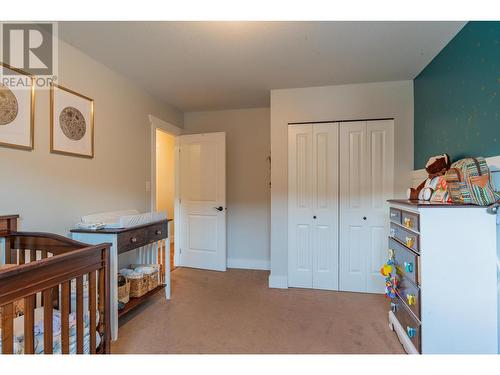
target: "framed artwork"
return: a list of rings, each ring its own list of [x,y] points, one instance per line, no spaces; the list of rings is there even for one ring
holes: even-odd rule
[[[89,158],[94,158],[94,112],[93,99],[56,84],[51,84],[51,109],[50,113],[51,121],[50,125],[51,133],[50,152],[54,153]]]
[[[34,146],[34,119],[35,97],[34,77],[28,73],[0,62],[0,134],[0,146],[8,147],[26,150],[32,150]]]

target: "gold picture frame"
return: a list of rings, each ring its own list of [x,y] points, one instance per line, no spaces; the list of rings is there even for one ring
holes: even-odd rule
[[[50,89],[50,152],[54,154],[59,154],[68,156],[72,156],[91,159],[94,158],[94,100],[91,98],[65,87],[54,83],[52,83]],[[90,154],[82,153],[71,151],[58,149],[55,141],[56,133],[55,127],[56,123],[54,116],[56,115],[55,100],[56,90],[60,90],[66,94],[70,94],[89,102],[89,114],[88,112],[89,119],[90,139],[87,141],[90,142]]]
[[[34,136],[35,114],[35,77],[31,74],[27,72],[17,68],[15,68],[6,63],[0,62],[0,67],[8,69],[18,74],[23,75],[30,78],[31,84],[29,99],[30,100],[29,107],[29,133],[29,145],[25,145],[6,142],[0,140],[0,146],[5,147],[22,150],[28,151],[32,151],[34,148]]]

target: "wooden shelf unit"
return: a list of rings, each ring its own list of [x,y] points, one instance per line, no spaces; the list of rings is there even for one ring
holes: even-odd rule
[[[119,261],[117,256],[142,248],[149,252],[154,252],[167,251],[167,246],[162,243],[166,240],[168,243],[169,235],[169,225],[170,219],[168,219],[128,228],[92,230],[84,229],[75,229],[71,230],[73,239],[86,243],[93,244],[107,242],[111,243],[110,261],[111,283],[110,287],[111,291],[111,335],[114,342],[118,337],[118,318],[122,316],[161,290],[165,291],[166,298],[170,300],[170,256],[161,256],[160,269],[160,280],[161,284],[156,288],[139,298],[131,298],[124,309],[118,311],[118,287],[117,278]],[[139,264],[144,263],[137,259],[135,263]]]
[[[136,298],[131,297],[128,303],[126,303],[124,308],[123,309],[118,311],[118,318],[120,318],[144,302],[149,298],[156,294],[165,288],[165,285],[159,285],[154,289],[148,292],[144,295],[140,297]]]

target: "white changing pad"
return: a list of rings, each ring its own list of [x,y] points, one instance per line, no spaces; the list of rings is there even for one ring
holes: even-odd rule
[[[82,217],[80,227],[87,226],[89,227],[98,225],[102,228],[115,229],[127,228],[167,219],[167,215],[166,212],[156,212],[140,213],[136,210],[123,210],[121,211],[107,212],[89,215]]]

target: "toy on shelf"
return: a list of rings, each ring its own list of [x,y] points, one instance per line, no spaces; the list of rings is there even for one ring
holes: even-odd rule
[[[410,200],[434,200],[442,202],[448,201],[449,197],[445,196],[446,188],[446,181],[442,176],[450,169],[451,165],[450,159],[448,154],[442,154],[444,155],[435,156],[430,158],[427,163],[425,169],[428,175],[427,179],[421,183],[415,188],[409,188],[407,191],[407,198]],[[436,198],[432,196],[436,194]]]

